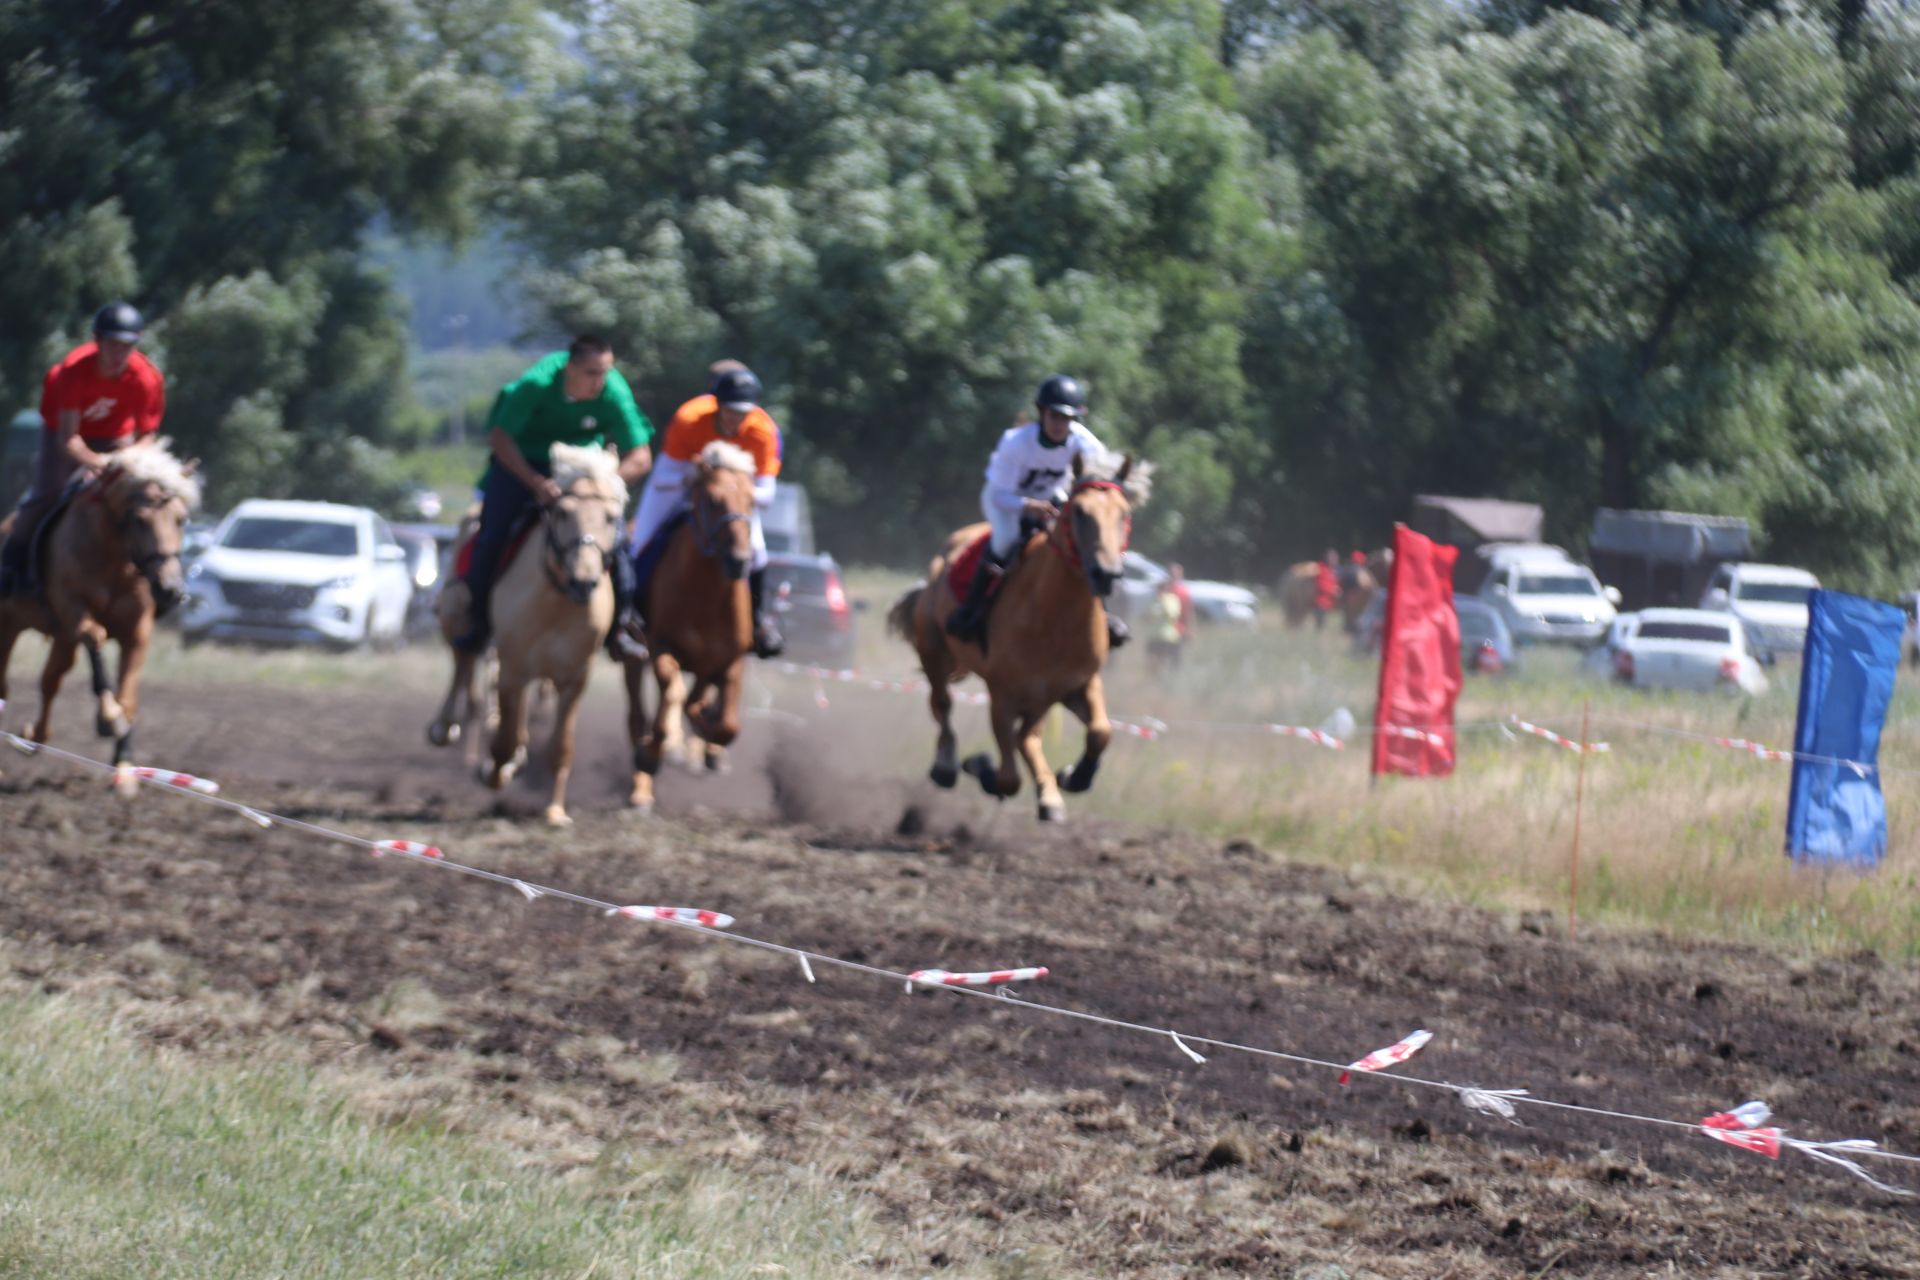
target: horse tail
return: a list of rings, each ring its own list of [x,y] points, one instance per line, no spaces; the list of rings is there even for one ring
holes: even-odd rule
[[[888,612],[887,619],[888,630],[910,643],[915,641],[915,616],[921,598],[927,587],[927,583],[919,583],[900,596]]]

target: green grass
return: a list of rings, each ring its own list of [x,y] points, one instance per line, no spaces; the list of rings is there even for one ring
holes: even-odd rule
[[[159,1056],[138,1049],[82,1010],[58,1000],[0,998],[0,1276],[56,1280],[82,1277],[205,1280],[210,1277],[638,1277],[844,1276],[855,1269],[864,1218],[841,1200],[768,1185],[627,1152],[606,1155],[586,1176],[568,1180],[511,1165],[504,1155],[428,1123],[381,1127],[357,1118],[346,1093],[294,1066],[247,1069]]]

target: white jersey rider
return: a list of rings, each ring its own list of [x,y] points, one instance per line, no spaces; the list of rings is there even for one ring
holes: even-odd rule
[[[969,586],[967,597],[949,616],[945,629],[957,638],[979,642],[985,626],[984,605],[994,581],[1003,574],[1009,560],[1033,528],[1046,525],[1057,516],[1069,496],[1075,456],[1090,454],[1097,458],[1106,451],[1082,420],[1087,410],[1084,384],[1069,375],[1055,374],[1040,384],[1036,397],[1037,420],[1004,431],[988,463],[980,501],[991,530],[989,545]],[[1123,621],[1107,613],[1111,646],[1117,647],[1129,637]]]

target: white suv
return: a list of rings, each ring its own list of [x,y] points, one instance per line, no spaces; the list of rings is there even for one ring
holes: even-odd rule
[[[1516,639],[1522,643],[1557,642],[1591,645],[1603,638],[1616,617],[1619,592],[1601,585],[1591,570],[1570,559],[1558,548],[1542,545],[1535,547],[1501,547],[1487,557],[1492,567],[1477,594],[1501,614]]]
[[[1809,616],[1808,602],[1811,592],[1821,586],[1816,576],[1806,570],[1785,566],[1740,562],[1722,565],[1710,580],[1699,607],[1733,613],[1745,627],[1752,648],[1770,653],[1798,653],[1803,649]]]
[[[266,641],[316,641],[340,647],[397,642],[403,634],[413,587],[405,553],[383,518],[366,508],[326,503],[253,499],[240,503],[220,524],[210,544],[189,569],[181,625],[185,643],[214,638]]]

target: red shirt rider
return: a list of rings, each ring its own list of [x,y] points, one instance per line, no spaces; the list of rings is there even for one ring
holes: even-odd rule
[[[132,352],[118,377],[109,378],[100,374],[98,342],[88,342],[78,347],[46,373],[40,407],[45,431],[57,434],[61,413],[71,410],[79,415],[78,433],[83,443],[96,452],[108,452],[157,432],[164,413],[164,388],[161,374],[141,352]]]

